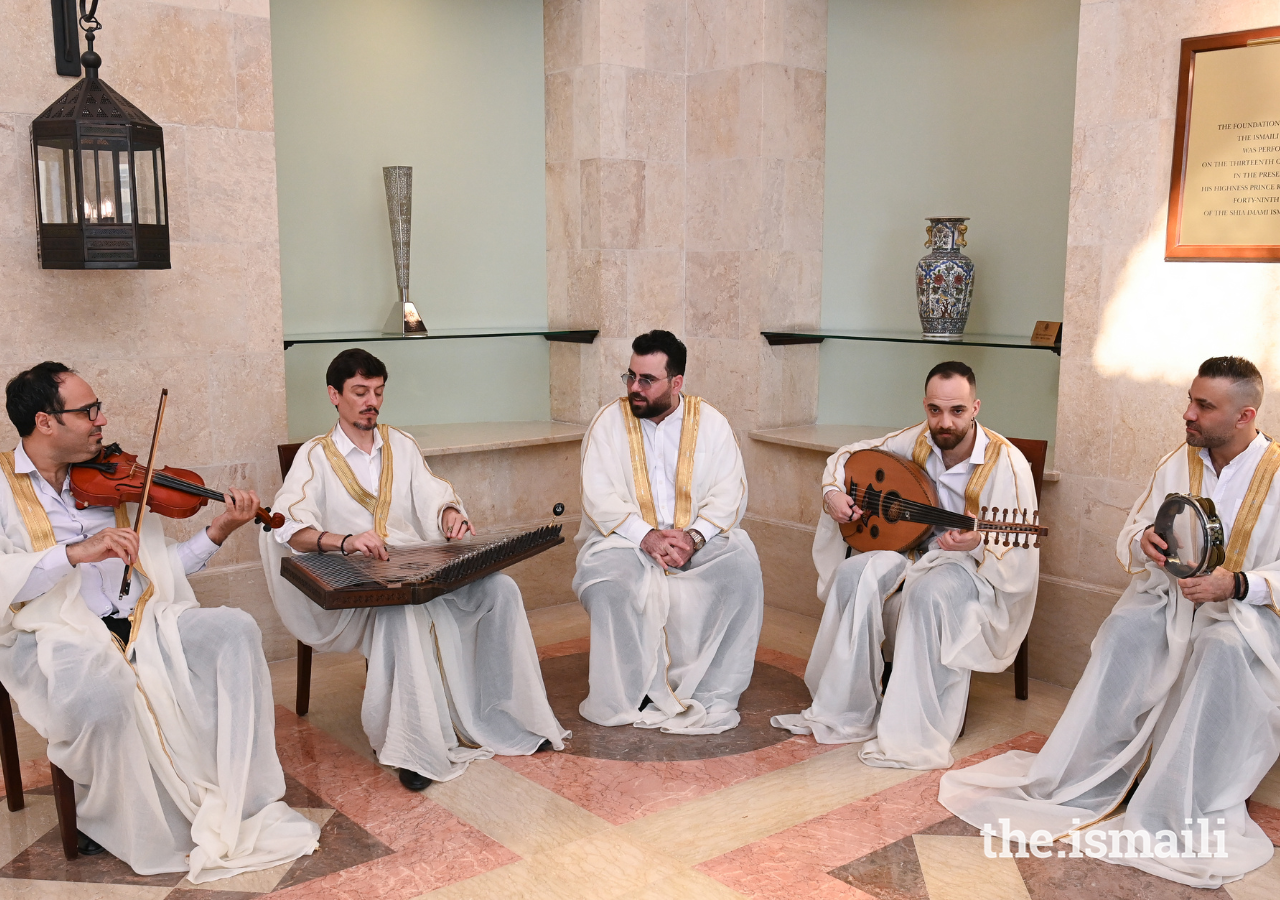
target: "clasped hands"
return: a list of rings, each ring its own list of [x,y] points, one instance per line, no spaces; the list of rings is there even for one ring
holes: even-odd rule
[[[105,529],[82,541],[67,545],[67,559],[73,565],[99,562],[112,558],[119,558],[128,565],[136,565],[139,547],[139,536],[130,528],[112,527]],[[225,510],[214,518],[206,530],[207,535],[219,547],[236,529],[253,520],[261,503],[256,492],[229,488],[224,495]]]
[[[1176,582],[1185,598],[1196,604],[1231,599],[1235,589],[1235,574],[1221,566],[1206,575],[1180,579]],[[1167,543],[1156,534],[1153,525],[1147,527],[1142,534],[1141,547],[1145,555],[1163,569],[1167,560],[1162,551],[1169,549]]]
[[[863,511],[853,503],[852,498],[840,490],[829,490],[823,497],[825,511],[839,524],[853,523],[862,517]],[[950,530],[938,536],[938,548],[945,551],[969,552],[977,548],[982,541],[982,533],[975,531],[963,532],[956,530]]]
[[[684,567],[695,551],[694,540],[685,532],[678,529],[669,529],[665,530],[651,529],[641,541],[640,547],[664,569]]]

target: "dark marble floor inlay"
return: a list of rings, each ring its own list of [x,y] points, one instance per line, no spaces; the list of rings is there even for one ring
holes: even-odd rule
[[[578,706],[588,693],[588,653],[579,653],[542,660],[541,667],[551,705],[561,724],[573,732],[573,739],[566,744],[566,752],[577,756],[633,762],[698,760],[741,754],[779,743],[792,737],[791,733],[771,726],[768,720],[775,715],[799,712],[810,704],[810,695],[802,679],[775,666],[756,662],[751,684],[740,699],[739,710],[742,720],[738,727],[717,735],[671,735],[658,730],[628,726],[604,727],[584,720],[578,713]]]
[[[1187,887],[1132,868],[1092,859],[1055,858],[1045,859],[1032,857],[1015,860],[1031,900],[1078,900],[1082,897],[1097,900],[1206,900],[1212,897],[1227,897],[1225,889],[1209,890]],[[890,844],[828,872],[831,876],[880,900],[930,900],[912,835]],[[980,832],[958,818],[952,817],[922,830],[917,834],[980,837]]]

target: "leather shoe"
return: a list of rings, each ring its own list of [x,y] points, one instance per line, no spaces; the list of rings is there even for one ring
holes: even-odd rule
[[[105,848],[81,831],[77,830],[77,849],[79,854],[87,856],[94,856],[105,852]]]
[[[400,783],[411,791],[422,791],[432,783],[432,780],[426,776],[405,768],[398,769]]]

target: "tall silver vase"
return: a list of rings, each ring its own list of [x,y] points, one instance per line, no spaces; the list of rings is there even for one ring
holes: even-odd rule
[[[956,342],[962,339],[970,309],[974,275],[974,262],[958,249],[966,245],[967,217],[930,217],[926,231],[931,252],[918,262],[916,274],[918,309],[924,339]]]
[[[384,334],[412,335],[426,336],[427,329],[409,296],[410,239],[411,221],[412,167],[407,166],[383,167],[384,180],[390,224],[393,254],[399,298],[394,304],[383,329]]]

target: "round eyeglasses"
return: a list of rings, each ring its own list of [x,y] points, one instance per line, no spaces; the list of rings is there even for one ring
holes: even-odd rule
[[[670,376],[658,379],[655,379],[648,375],[637,375],[631,372],[627,372],[619,376],[628,388],[634,383],[638,383],[642,390],[648,390],[661,381],[669,380]]]

